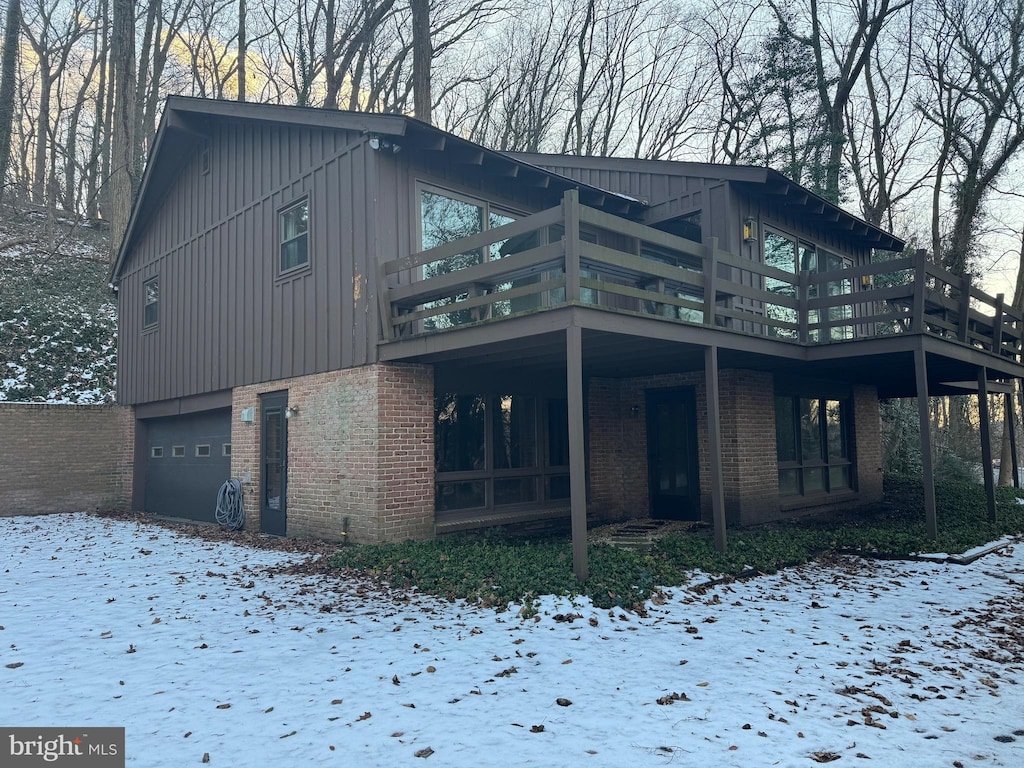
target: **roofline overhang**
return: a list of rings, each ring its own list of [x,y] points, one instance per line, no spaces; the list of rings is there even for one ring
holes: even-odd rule
[[[318,108],[250,103],[170,95],[165,101],[164,109],[151,147],[129,220],[108,277],[111,286],[116,284],[140,222],[140,213],[151,196],[158,193],[155,180],[160,167],[168,135],[175,131],[201,138],[210,134],[203,121],[211,119],[259,121],[286,125],[309,126],[362,132],[367,138],[385,136],[417,143],[423,150],[458,154],[469,163],[503,170],[501,175],[511,177],[530,176],[535,186],[564,191],[579,190],[582,203],[638,220],[647,207],[642,201],[575,180],[506,153],[492,150],[427,123],[405,115],[356,112]],[[180,158],[170,158],[166,162],[180,163]]]
[[[650,160],[635,158],[576,156],[536,153],[513,153],[506,154],[543,167],[546,163],[556,166],[584,169],[603,169],[685,176],[695,176],[746,185],[760,187],[765,194],[773,197],[794,198],[794,203],[809,209],[814,209],[816,218],[832,216],[846,229],[859,233],[858,238],[872,241],[873,247],[889,251],[904,251],[907,242],[898,237],[831,202],[773,169],[760,166],[719,164],[670,160]]]

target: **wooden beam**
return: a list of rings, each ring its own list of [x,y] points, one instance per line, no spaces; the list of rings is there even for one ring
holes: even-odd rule
[[[571,526],[574,574],[579,581],[585,581],[589,576],[587,549],[587,517],[584,413],[582,363],[582,330],[577,324],[566,328],[566,370],[568,407]]]
[[[705,375],[711,479],[712,513],[716,548],[718,552],[723,553],[727,550],[727,537],[724,501],[724,486],[721,453],[721,426],[719,402],[718,349],[714,346],[707,346],[705,350]]]
[[[927,534],[931,540],[937,539],[937,524],[933,458],[928,397],[927,366],[926,355],[923,347],[918,347],[914,352],[917,396],[919,418],[920,440]]]
[[[992,475],[992,468],[991,432],[986,369],[982,366],[978,372],[978,399],[982,457],[982,469],[987,502],[988,520],[992,523],[996,522],[996,505],[994,483]]]

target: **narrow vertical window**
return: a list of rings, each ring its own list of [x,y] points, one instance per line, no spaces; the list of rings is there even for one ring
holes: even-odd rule
[[[308,242],[309,207],[308,200],[304,200],[284,210],[280,214],[279,226],[280,236],[280,269],[282,273],[302,267],[309,263]]]
[[[156,325],[159,319],[159,302],[160,294],[158,277],[154,277],[144,282],[144,328],[148,328]]]

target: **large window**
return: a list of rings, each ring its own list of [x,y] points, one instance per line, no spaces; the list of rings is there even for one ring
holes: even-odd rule
[[[815,244],[794,238],[766,228],[764,236],[764,264],[794,275],[793,281],[784,280],[770,277],[765,279],[765,289],[782,296],[796,299],[795,281],[798,272],[827,273],[847,269],[853,266],[852,258],[835,253]],[[808,323],[815,324],[821,322],[826,316],[830,323],[853,319],[853,309],[851,303],[828,308],[826,315],[816,308],[808,311]],[[827,335],[820,329],[811,329],[810,341],[853,339],[853,325],[837,325],[829,328]],[[786,306],[768,303],[764,308],[767,317],[796,324],[798,317],[796,309]],[[837,296],[850,294],[854,287],[850,278],[839,278],[823,285],[825,295]],[[781,338],[797,338],[796,329],[772,327],[770,333]],[[816,285],[811,285],[808,298],[817,298],[823,291]]]
[[[429,250],[514,221],[514,215],[493,208],[488,202],[424,187],[420,192],[420,245],[422,250]],[[504,257],[502,247],[506,241],[499,241],[484,249],[475,249],[426,264],[423,268],[425,278],[435,277],[482,263],[485,259],[494,260]],[[444,328],[484,319],[470,310],[459,310],[447,314],[435,316],[424,321],[426,329]],[[494,304],[494,314],[507,314],[509,310],[507,301]],[[452,303],[452,299],[444,299],[426,305],[432,307]],[[468,294],[462,294],[456,300],[464,300]],[[506,289],[510,286],[499,286],[498,290]]]
[[[843,400],[786,395],[775,397],[776,430],[780,496],[796,496],[822,494],[846,490],[852,487],[852,461],[851,463],[849,404]]]
[[[309,214],[309,204],[307,199],[291,206],[280,212],[279,217],[280,252],[280,270],[281,274],[306,266],[309,262],[308,236]]]
[[[567,401],[512,394],[484,396],[447,393],[435,397],[436,510],[440,512],[537,504],[569,498]]]
[[[143,285],[144,294],[143,325],[144,328],[150,328],[156,326],[159,320],[159,311],[160,289],[158,276],[145,281]]]

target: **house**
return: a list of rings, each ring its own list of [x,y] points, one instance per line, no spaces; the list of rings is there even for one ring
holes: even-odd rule
[[[120,306],[118,399],[136,414],[134,506],[170,516],[212,519],[217,488],[230,475],[243,479],[248,525],[268,533],[370,541],[428,537],[446,531],[563,516],[572,518],[578,558],[586,522],[648,516],[712,520],[724,547],[726,527],[877,500],[882,494],[879,398],[917,396],[927,417],[927,394],[999,391],[1024,372],[1020,357],[1022,318],[996,298],[933,265],[923,253],[903,257],[904,243],[770,170],[734,165],[498,153],[408,117],[170,97],[163,115],[132,217],[111,275]]]

